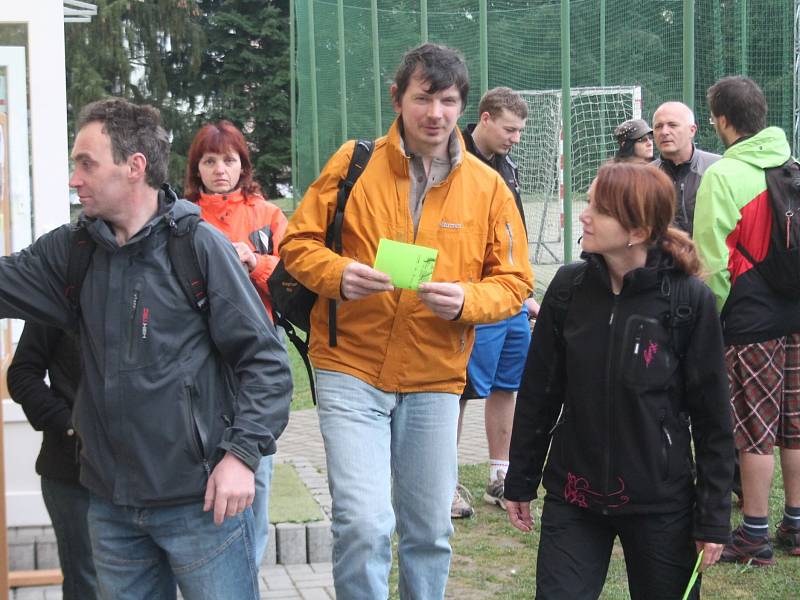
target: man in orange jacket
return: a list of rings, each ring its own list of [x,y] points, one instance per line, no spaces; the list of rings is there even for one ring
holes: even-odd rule
[[[325,234],[335,207],[338,185],[346,174],[355,143],[347,142],[332,157],[315,183],[309,188],[288,227],[280,252],[289,272],[321,297],[312,311],[311,359],[316,369],[319,421],[326,448],[329,483],[333,500],[333,573],[337,597],[352,599],[387,598],[392,534],[397,524],[401,598],[443,599],[450,560],[450,504],[457,477],[456,432],[459,404],[476,323],[490,322],[516,314],[533,286],[525,234],[513,196],[500,175],[467,152],[456,124],[466,103],[469,84],[465,61],[458,51],[426,43],[405,53],[390,90],[398,117],[385,137],[377,139],[371,160],[351,191],[344,217],[341,256],[325,246]],[[396,289],[389,275],[372,268],[381,238],[437,249],[438,255],[431,282],[421,284],[418,290]],[[337,346],[328,345],[328,300],[338,299]]]

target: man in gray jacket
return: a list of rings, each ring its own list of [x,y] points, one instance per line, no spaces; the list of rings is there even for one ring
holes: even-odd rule
[[[259,597],[252,536],[254,473],[261,456],[275,452],[275,440],[286,425],[292,386],[286,353],[230,242],[215,229],[200,221],[194,233],[193,248],[205,281],[209,310],[202,315],[186,298],[167,252],[167,242],[183,219],[199,212],[197,206],[176,198],[165,182],[170,147],[157,110],[115,98],[89,104],[81,111],[72,156],[75,165],[70,181],[84,206],[77,228],[85,228],[95,245],[76,311],[64,290],[70,280],[67,267],[73,244],[70,225],[48,232],[22,252],[0,259],[0,316],[31,319],[66,329],[79,329],[84,372],[73,415],[74,427],[82,440],[81,483],[90,490],[89,525],[101,597],[114,600],[175,599],[177,583],[186,599],[255,599]]]
[[[653,126],[655,143],[660,153],[660,157],[652,163],[669,175],[675,185],[677,200],[675,225],[692,236],[696,194],[703,174],[710,165],[720,159],[719,155],[704,151],[695,147],[694,140],[697,128],[693,111],[685,104],[675,101],[662,103],[653,115]]]

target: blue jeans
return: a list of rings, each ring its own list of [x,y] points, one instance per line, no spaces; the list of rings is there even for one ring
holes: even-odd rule
[[[253,539],[253,514],[250,508],[233,517],[226,517],[221,527],[214,524],[212,512],[202,512],[202,502],[174,506],[143,508],[116,505],[92,494],[89,511],[89,525],[101,599],[107,600],[174,600],[176,596],[176,582],[186,600],[258,600],[259,596]]]
[[[62,600],[94,600],[97,596],[97,585],[91,547],[87,517],[90,494],[81,484],[42,477],[41,482],[42,495],[53,526],[56,538],[60,564],[64,579],[62,587]]]
[[[269,531],[269,505],[270,487],[273,470],[273,455],[262,457],[259,467],[255,473],[255,494],[252,506],[254,517],[254,532],[256,565],[260,568],[267,547]]]
[[[457,479],[456,432],[459,408],[458,395],[443,393],[400,393],[384,392],[350,375],[330,371],[316,370],[319,422],[325,445],[329,483],[333,504],[333,575],[337,597],[348,600],[388,598],[388,578],[391,565],[391,537],[396,526],[398,536],[399,592],[402,599],[435,600],[443,598],[451,557],[449,539],[453,531],[450,516],[450,506]]]

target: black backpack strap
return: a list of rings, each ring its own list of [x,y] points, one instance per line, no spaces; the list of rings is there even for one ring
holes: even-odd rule
[[[70,241],[64,293],[73,311],[80,313],[80,296],[83,282],[91,262],[96,245],[85,226],[79,225],[70,230],[69,242]]]
[[[342,254],[342,233],[344,212],[348,198],[356,182],[367,166],[374,148],[374,142],[370,140],[357,140],[353,152],[346,177],[340,182],[337,195],[337,203],[333,221],[326,234],[326,245],[338,254]],[[337,337],[336,314],[337,302],[333,299],[329,299],[329,345],[333,347],[337,346]]]
[[[181,287],[190,303],[200,314],[207,314],[209,307],[205,278],[200,266],[194,244],[194,234],[201,219],[199,215],[194,214],[181,218],[178,223],[170,218],[169,223],[170,233],[167,244],[168,255]]]
[[[553,287],[553,283],[548,290],[548,294],[550,297],[550,305],[553,316],[553,330],[557,341],[560,345],[563,340],[563,334],[564,326],[573,296],[575,289],[581,285],[584,279],[589,264],[584,261],[580,261],[561,268],[565,271],[563,281]]]
[[[666,315],[664,326],[670,330],[671,342],[674,352],[681,362],[685,358],[688,346],[689,339],[692,332],[696,315],[696,306],[697,298],[692,298],[692,283],[689,276],[672,277],[666,272],[662,279],[661,293],[670,299],[670,312]]]
[[[289,341],[294,345],[303,361],[307,372],[313,404],[317,404],[315,381],[312,366],[310,362],[308,341],[303,339],[297,332],[289,321],[273,311],[276,318],[275,324],[283,328]]]

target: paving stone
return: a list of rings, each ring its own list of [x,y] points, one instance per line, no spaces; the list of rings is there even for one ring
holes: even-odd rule
[[[312,563],[330,562],[332,559],[332,543],[331,524],[328,520],[310,523],[306,525],[307,543],[308,561]]]
[[[268,541],[262,565],[275,565],[277,561],[276,547],[276,534],[275,525],[270,523],[268,527]]]
[[[312,574],[292,578],[295,584],[298,589],[329,586],[333,584],[332,574]]]
[[[50,586],[45,589],[44,596],[45,600],[62,600],[62,590],[60,586]]]
[[[306,538],[305,527],[303,524],[287,523],[280,523],[276,525],[277,562],[284,565],[301,564],[307,564]]]
[[[294,579],[298,576],[309,575],[313,575],[314,573],[310,566],[306,563],[301,564],[289,564],[285,565],[286,571],[291,578]]]
[[[14,596],[15,600],[44,600],[46,587],[28,587],[26,588],[17,588]]]
[[[13,540],[8,539],[9,570],[13,571],[18,570],[31,570],[35,568],[35,543],[32,538],[30,541]]]
[[[323,586],[318,588],[304,589],[299,589],[302,600],[332,600]]]
[[[37,569],[51,569],[60,567],[56,538],[54,531],[50,528],[43,528],[42,532],[36,536],[35,545],[35,563]]]
[[[332,573],[332,562],[311,562],[310,560],[309,565],[314,572],[319,573]]]
[[[302,596],[298,592],[293,589],[289,590],[269,591],[262,597],[266,600],[301,600]]]

